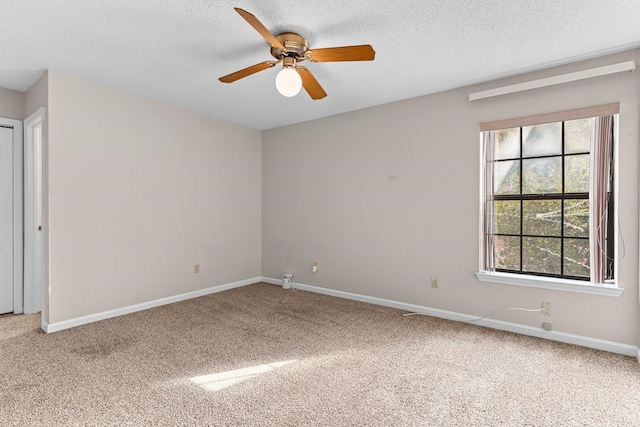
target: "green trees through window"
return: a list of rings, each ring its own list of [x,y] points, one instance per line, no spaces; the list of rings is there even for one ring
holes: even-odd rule
[[[488,184],[493,192],[486,200],[490,203],[491,221],[490,233],[492,265],[496,271],[511,272],[589,280],[591,264],[590,253],[590,208],[589,204],[590,180],[590,156],[594,118],[586,118],[502,129],[492,131],[492,149],[486,161],[491,163],[487,169],[491,174],[485,178],[492,180]]]

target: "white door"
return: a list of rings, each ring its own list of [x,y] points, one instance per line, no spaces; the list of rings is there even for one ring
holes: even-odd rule
[[[14,177],[13,164],[14,160],[13,147],[14,141],[12,128],[4,127],[0,125],[0,314],[14,311],[14,297],[13,293],[14,285],[14,277],[13,273],[14,267],[14,238],[13,234],[14,230],[13,215],[14,208],[13,204],[14,200]]]

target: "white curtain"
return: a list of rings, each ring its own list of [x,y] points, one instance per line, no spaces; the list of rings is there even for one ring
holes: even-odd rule
[[[493,171],[494,163],[494,155],[495,131],[486,131],[482,132],[484,172],[484,199],[482,202],[482,209],[484,249],[484,255],[483,266],[485,271],[495,271],[494,255],[495,245],[495,234],[493,205],[494,185],[494,175]]]
[[[610,176],[610,171],[613,116],[608,115],[594,118],[592,123],[590,167],[590,246],[590,282],[603,284],[606,276],[606,269],[607,257],[606,253],[607,211]]]

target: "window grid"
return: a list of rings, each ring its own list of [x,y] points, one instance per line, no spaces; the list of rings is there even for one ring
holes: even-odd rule
[[[500,195],[494,194],[493,201],[511,200],[520,201],[520,234],[500,233],[494,233],[495,236],[519,237],[519,255],[520,261],[518,270],[502,268],[496,268],[496,271],[551,277],[557,277],[587,281],[591,278],[587,276],[578,276],[565,274],[565,239],[569,238],[565,236],[565,201],[572,200],[589,199],[589,193],[565,193],[566,183],[566,158],[571,156],[590,155],[589,151],[566,153],[565,140],[565,122],[561,121],[561,154],[533,156],[524,156],[524,148],[523,127],[519,126],[519,156],[515,157],[493,160],[494,164],[509,161],[519,161],[519,194],[508,194]],[[545,193],[523,194],[524,176],[524,160],[535,159],[556,158],[561,157],[561,193]],[[533,235],[524,233],[524,221],[525,217],[524,206],[524,201],[531,200],[560,200],[560,236],[544,235]],[[524,246],[525,238],[543,238],[560,239],[560,274],[549,273],[524,270]],[[571,239],[584,240],[588,246],[589,237],[571,237]]]

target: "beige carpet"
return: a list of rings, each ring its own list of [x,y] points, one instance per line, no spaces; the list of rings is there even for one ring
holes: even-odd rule
[[[640,364],[633,358],[422,316],[402,317],[402,311],[300,291],[285,290],[273,285],[257,284],[47,335],[38,330],[39,316],[0,316],[0,426],[486,426],[640,426]]]

